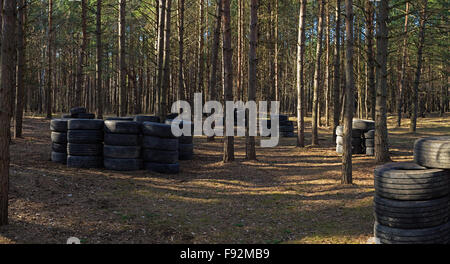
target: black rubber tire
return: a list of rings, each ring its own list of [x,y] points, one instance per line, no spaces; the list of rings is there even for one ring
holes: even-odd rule
[[[103,142],[103,131],[99,130],[69,130],[67,134],[67,139],[69,143],[82,144],[92,144],[99,143]]]
[[[120,171],[134,171],[141,170],[143,167],[143,163],[142,159],[120,159],[104,158],[104,166],[107,170]]]
[[[352,138],[361,138],[362,134],[362,131],[358,129],[352,129]],[[339,136],[343,137],[344,133],[343,130],[343,126],[337,126],[336,129],[336,135]]]
[[[73,118],[82,119],[88,119],[90,120],[95,119],[95,114],[91,113],[78,113],[80,114],[76,114],[72,115]]]
[[[192,144],[179,144],[179,151],[188,152],[193,152],[194,150],[194,145]]]
[[[365,139],[365,147],[372,147],[373,149],[374,145],[374,139]]]
[[[119,146],[137,146],[141,145],[141,137],[140,135],[130,134],[117,134],[105,133],[104,136],[104,144],[106,145]]]
[[[70,114],[62,114],[61,117],[61,119],[67,119],[72,118],[72,115]]]
[[[189,160],[193,160],[194,156],[194,153],[192,152],[187,151],[189,152],[187,152],[181,151],[180,150],[178,159],[184,161]]]
[[[417,229],[404,229],[388,227],[375,222],[374,227],[374,231],[375,237],[379,239],[382,244],[443,244],[448,242],[449,238],[450,222],[434,227],[429,228]]]
[[[137,115],[139,116],[135,116],[133,120],[136,122],[142,123],[145,122],[151,122],[160,123],[160,118],[157,116],[153,116]]]
[[[442,198],[432,200],[420,201],[399,201],[387,199],[375,195],[374,204],[375,220],[382,225],[396,228],[409,229],[416,229],[427,228],[437,226],[448,222],[449,216],[448,204],[449,202],[449,195]]]
[[[105,158],[118,159],[136,159],[140,158],[141,154],[141,147],[139,146],[118,146],[104,145],[103,148],[103,154]]]
[[[178,162],[178,150],[174,151],[157,150],[153,149],[144,149],[143,152],[143,157],[144,161],[149,162],[159,163],[170,164],[174,164]]]
[[[105,121],[134,121],[134,118],[132,117],[109,117],[111,118],[106,118]]]
[[[136,134],[134,135],[140,134],[141,130],[140,128],[140,124],[138,122],[130,121],[129,121],[108,120],[104,122],[104,129],[105,133],[110,133],[115,134],[113,133],[122,134]]]
[[[373,147],[366,147],[365,150],[365,154],[368,156],[374,156],[375,154],[375,148]]]
[[[163,164],[159,163],[145,162],[144,165],[146,170],[147,170],[164,174],[175,174],[179,173],[180,169],[179,163],[171,164]]]
[[[375,130],[371,130],[369,131],[364,133],[364,138],[367,139],[374,139],[375,135]]]
[[[52,162],[64,164],[68,163],[67,162],[67,155],[66,153],[54,152],[55,151],[51,152],[51,158]]]
[[[101,156],[102,154],[102,149],[103,145],[101,144],[80,144],[68,143],[67,146],[67,151],[68,155],[73,156]]]
[[[414,146],[414,161],[418,164],[422,166],[430,168],[443,169],[450,169],[450,136],[446,136],[442,137],[434,137],[422,138],[415,141]]]
[[[363,150],[362,146],[358,145],[359,146],[353,146],[352,144],[352,155],[359,154],[364,154],[364,148]],[[336,152],[339,154],[343,154],[343,145],[339,144],[337,144],[336,147]]]
[[[52,142],[52,151],[60,153],[67,153],[67,144],[63,144],[55,143]]]
[[[296,137],[296,134],[292,131],[288,132],[280,132],[279,135],[281,137],[287,138]]]
[[[279,129],[280,132],[292,132],[294,131],[294,127],[292,126],[280,126]]]
[[[178,150],[179,146],[179,140],[175,138],[172,139],[168,138],[164,138],[149,136],[144,136],[142,141],[142,145],[144,149],[153,149],[157,150],[174,151]]]
[[[87,109],[83,107],[75,107],[71,109],[70,108],[70,113],[72,116],[76,114],[82,113],[86,113],[87,111]]]
[[[67,158],[67,166],[71,168],[99,168],[103,167],[103,157],[101,156],[72,156],[68,155]]]
[[[352,146],[361,146],[362,142],[362,139],[360,138],[352,138],[351,141]],[[343,145],[343,137],[341,136],[337,136],[336,139],[336,144],[339,145]]]
[[[144,122],[142,126],[142,130],[144,135],[164,138],[176,138],[173,134],[171,129],[171,125],[164,124],[160,123],[150,122]]]
[[[170,115],[169,113],[166,117],[167,120],[172,120],[178,117],[179,115],[179,113],[171,113]],[[160,122],[159,120],[156,122]],[[153,122],[155,121],[151,121],[149,122]]]
[[[68,130],[102,130],[104,121],[103,120],[93,119],[70,119],[68,122]]]
[[[193,144],[193,136],[183,136],[179,137],[179,143],[182,144]]]
[[[63,144],[67,144],[67,133],[63,132],[51,132],[51,141],[54,143]]]
[[[371,120],[365,120],[357,119],[353,119],[353,121],[352,125],[353,129],[356,129],[361,130],[364,132],[366,132],[370,130],[374,130],[375,128],[375,122]]]
[[[437,169],[428,169],[426,168],[411,162],[401,162],[399,163],[390,163],[375,168],[375,177],[374,181],[376,194],[382,197],[390,199],[406,201],[411,201],[435,199],[449,195],[450,171],[448,171]]]
[[[50,130],[56,132],[67,132],[68,128],[68,119],[52,119],[50,123]]]

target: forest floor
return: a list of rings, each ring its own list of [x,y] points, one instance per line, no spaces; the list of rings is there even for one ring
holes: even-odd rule
[[[277,148],[257,149],[258,161],[252,162],[244,160],[244,139],[236,138],[236,162],[229,164],[221,163],[222,143],[220,139],[213,143],[207,143],[205,138],[195,138],[195,160],[181,162],[182,172],[177,175],[164,175],[145,171],[121,173],[99,169],[88,170],[67,168],[49,161],[51,148],[49,122],[41,117],[27,116],[24,120],[24,138],[13,141],[11,148],[10,225],[0,228],[0,243],[65,243],[68,238],[74,236],[80,238],[82,243],[365,243],[372,236],[373,224],[372,210],[374,158],[356,154],[353,160],[353,185],[340,185],[341,165],[339,156],[331,139],[331,129],[320,129],[320,148],[295,148],[296,138],[283,138]],[[388,118],[392,157],[394,161],[412,160],[413,140],[425,136],[450,134],[450,114],[443,117],[420,118],[418,124],[418,132],[414,134],[408,132],[409,120],[405,120],[402,128],[394,128],[395,117]]]

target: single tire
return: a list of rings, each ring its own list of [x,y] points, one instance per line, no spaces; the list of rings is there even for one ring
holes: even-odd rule
[[[360,138],[352,138],[351,141],[352,146],[360,146],[362,143],[362,139]],[[338,145],[342,145],[344,144],[344,140],[343,136],[337,136],[336,139],[336,144]]]
[[[358,129],[352,129],[352,138],[360,138],[362,135],[362,131]],[[341,126],[337,126],[336,129],[336,135],[339,136],[343,137],[344,136],[344,132],[343,128],[345,127]]]
[[[105,158],[118,159],[135,159],[140,158],[141,154],[141,147],[139,146],[118,146],[104,145],[103,150],[103,154]]]
[[[85,113],[87,112],[87,109],[83,107],[75,107],[71,109],[70,108],[70,113],[72,116],[76,114]]]
[[[368,156],[374,156],[375,154],[375,148],[373,147],[366,147],[365,150],[365,154]]]
[[[165,138],[176,138],[173,134],[171,129],[171,125],[164,124],[152,122],[144,122],[143,125],[143,134],[147,136],[151,136]]]
[[[294,131],[294,127],[292,126],[280,126],[279,129],[280,132],[292,132]]]
[[[374,139],[365,139],[365,146],[368,147],[372,147],[373,149],[374,145]]]
[[[443,244],[448,242],[449,238],[450,222],[434,227],[429,228],[417,229],[404,229],[388,227],[376,222],[375,221],[374,228],[375,237],[379,239],[382,244]]]
[[[95,119],[95,114],[91,113],[81,113],[77,114],[74,114],[73,116],[74,118],[83,119]]]
[[[139,135],[131,134],[117,134],[105,133],[104,136],[104,144],[106,145],[121,146],[139,146],[141,143],[141,138]]]
[[[134,171],[141,170],[143,167],[143,163],[142,159],[120,159],[104,158],[104,166],[107,170],[122,171]]]
[[[390,227],[406,229],[416,229],[432,227],[447,223],[449,216],[448,204],[449,202],[449,195],[442,198],[432,200],[418,201],[399,201],[387,199],[375,195],[374,204],[375,220],[382,225]]]
[[[374,139],[375,137],[375,130],[371,130],[369,131],[364,133],[364,138],[367,139]]]
[[[152,171],[164,174],[175,174],[179,173],[180,169],[179,163],[171,164],[163,164],[159,163],[145,162],[144,165],[146,170]]]
[[[443,169],[450,169],[450,136],[446,136],[442,137],[434,137],[422,138],[415,141],[414,146],[414,161],[418,164],[422,166],[430,168]]]
[[[50,127],[51,131],[58,132],[67,132],[68,128],[68,119],[52,119],[50,123]]]
[[[64,164],[66,164],[67,160],[67,155],[66,153],[54,152],[55,151],[51,152],[51,158],[52,162]]]
[[[67,134],[67,139],[69,143],[82,144],[90,144],[101,143],[103,140],[103,132],[100,130],[69,130]]]
[[[160,123],[160,118],[157,116],[151,116],[137,115],[139,116],[135,116],[133,120],[136,122],[142,123],[145,122],[153,122]]]
[[[51,141],[54,143],[63,144],[67,144],[67,133],[63,132],[51,132]]]
[[[170,164],[174,164],[178,162],[178,150],[174,151],[157,150],[153,149],[144,149],[143,153],[143,157],[144,161],[149,162],[159,163]]]
[[[172,138],[162,138],[150,136],[144,136],[143,138],[142,145],[144,149],[153,149],[158,150],[173,151],[177,151],[179,147],[179,140],[175,138],[171,139]]]
[[[180,136],[179,139],[179,143],[182,144],[193,144],[193,136]]]
[[[130,134],[140,134],[141,128],[140,130],[140,125],[138,122],[130,121],[129,121],[108,120],[104,122],[104,127],[105,133]]]
[[[72,119],[68,121],[68,130],[102,130],[104,121],[103,120],[83,119]]]
[[[131,117],[109,117],[111,118],[107,118],[104,120],[109,121],[132,121],[135,119]]]
[[[68,155],[73,156],[101,156],[102,154],[102,144],[80,144],[68,143],[67,146],[67,151]]]
[[[67,156],[67,166],[71,168],[101,168],[103,165],[103,157],[99,156],[69,156],[71,155]]]
[[[67,144],[63,144],[55,143],[52,142],[52,151],[60,153],[65,153],[66,155],[67,151]]]
[[[449,195],[450,171],[448,171],[437,169],[428,169],[426,168],[411,162],[401,162],[399,163],[390,163],[375,168],[375,177],[374,181],[376,194],[384,198],[406,201],[411,201],[435,199]]]
[[[374,130],[375,128],[375,122],[371,120],[365,120],[357,119],[353,119],[352,127],[355,129],[361,130],[365,132],[370,130]]]

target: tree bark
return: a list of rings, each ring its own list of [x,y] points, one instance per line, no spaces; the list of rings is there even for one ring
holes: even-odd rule
[[[119,50],[118,54],[119,66],[119,75],[118,79],[119,95],[119,115],[124,117],[127,113],[127,104],[126,73],[126,57],[125,59],[126,31],[126,0],[119,0],[119,26],[118,24],[119,32]]]
[[[47,47],[48,65],[47,80],[46,100],[46,104],[47,118],[50,119],[52,118],[52,89],[53,61],[53,0],[49,0],[48,5],[49,3],[48,20],[48,43]]]
[[[300,0],[299,25],[298,31],[297,54],[297,70],[296,74],[297,98],[297,124],[298,128],[297,143],[297,147],[305,147],[305,136],[304,132],[305,128],[304,118],[305,114],[305,100],[304,96],[305,92],[304,75],[304,67],[305,45],[305,20],[306,12],[307,0]]]
[[[334,70],[333,81],[333,90],[332,94],[333,100],[333,142],[337,141],[336,140],[336,129],[339,125],[340,119],[340,113],[341,109],[340,104],[340,80],[341,82],[340,75],[340,37],[340,24],[341,0],[336,0],[336,10],[335,14],[336,20],[335,37],[334,60],[333,66]]]
[[[178,4],[179,26],[179,57],[178,61],[179,63],[178,80],[178,84],[177,99],[180,100],[184,100],[184,80],[183,76],[184,68],[184,22],[185,4],[185,0],[178,0]]]
[[[14,137],[18,138],[22,137],[22,124],[25,99],[24,101],[25,87],[24,79],[25,67],[25,21],[26,5],[25,0],[20,0],[18,4],[18,11],[17,44],[17,82],[16,97],[15,108],[14,131]]]
[[[197,82],[198,80],[197,92],[203,92],[204,90],[204,79],[205,57],[204,39],[205,29],[205,21],[204,0],[198,0],[199,4],[199,8],[198,27],[199,30],[198,35],[198,49],[197,68],[198,72],[197,73]]]
[[[376,37],[377,43],[377,56],[376,79],[377,77],[376,86],[376,115],[375,122],[376,126],[375,137],[375,158],[377,162],[388,162],[390,160],[387,125],[386,108],[387,86],[387,65],[388,43],[388,28],[387,26],[389,9],[388,0],[381,0],[379,6],[379,10],[377,14],[377,19],[376,23],[378,28]]]
[[[102,38],[101,18],[102,14],[101,15],[102,0],[97,0],[96,21],[96,40],[97,44],[96,49],[97,49],[96,54],[96,75],[97,107],[97,119],[103,119],[103,114],[104,96],[102,84],[103,59]]]
[[[405,15],[404,33],[403,40],[403,46],[402,59],[400,75],[400,83],[397,96],[397,126],[400,127],[401,125],[402,114],[403,102],[403,91],[405,86],[406,64],[407,54],[408,34],[408,30],[409,2],[406,2]]]
[[[315,146],[319,145],[318,131],[319,115],[318,113],[319,109],[319,89],[321,74],[321,67],[322,45],[323,25],[325,0],[323,0],[320,2],[317,34],[317,42],[316,51],[315,66],[314,75],[313,94],[313,98],[312,121],[312,145]]]
[[[372,0],[367,0],[366,7],[366,29],[367,35],[366,39],[367,49],[367,61],[368,59],[367,65],[368,79],[367,86],[368,96],[366,96],[366,107],[370,104],[370,112],[372,120],[375,120],[376,93],[375,90],[375,65],[373,45],[374,25],[374,8]]]
[[[170,89],[170,47],[171,25],[171,4],[172,0],[166,0],[165,22],[164,45],[164,63],[163,80],[161,92],[161,98],[160,102],[161,102],[160,112],[159,117],[160,115],[161,122],[165,122],[165,119],[167,115],[167,99],[168,93]]]
[[[161,98],[163,82],[164,62],[164,58],[165,54],[164,52],[165,36],[166,8],[166,0],[159,0],[159,7],[158,30],[157,59],[157,86],[156,84],[157,90],[156,92],[157,96],[157,112],[159,117],[163,119],[166,117],[162,115],[162,102]]]

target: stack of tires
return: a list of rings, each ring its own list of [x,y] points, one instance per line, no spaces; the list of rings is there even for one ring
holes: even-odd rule
[[[142,169],[143,165],[141,157],[141,139],[140,132],[141,134],[140,124],[134,121],[112,120],[108,120],[104,122],[104,145],[103,149],[104,161],[104,167],[109,170],[120,171],[133,171]]]
[[[134,121],[142,124],[144,122],[154,122],[158,123],[160,122],[160,118],[157,116],[152,116],[138,115],[133,118]]]
[[[295,137],[294,128],[294,122],[289,120],[287,115],[279,115],[279,133],[280,137]]]
[[[374,154],[374,148],[375,122],[371,120],[353,119],[353,121],[352,125],[354,129],[357,129],[361,131],[362,153],[360,154],[365,154],[371,156],[375,155]]]
[[[366,132],[363,134],[364,138],[364,144],[365,154],[368,156],[374,156],[375,152],[374,147],[374,142],[375,130],[368,130],[370,131]]]
[[[51,160],[57,163],[66,164],[67,160],[67,137],[68,123],[68,119],[53,119],[50,124],[51,134],[52,145]]]
[[[358,129],[353,129],[352,132],[352,138],[351,142],[352,148],[352,154],[362,154],[364,153],[364,149],[362,143],[362,131]],[[336,131],[336,151],[337,153],[342,154],[344,150],[344,140],[343,136],[344,136],[343,126],[337,126]]]
[[[142,141],[144,166],[146,170],[167,174],[175,174],[179,172],[179,164],[178,162],[179,158],[178,145],[179,139],[172,134],[171,125],[153,122],[144,122],[142,125],[143,140]]]
[[[62,118],[67,118],[84,119],[95,119],[95,114],[91,113],[88,113],[86,108],[82,107],[75,107],[70,110],[70,114],[64,114],[63,113]]]
[[[194,152],[193,135],[194,131],[192,122],[181,121],[180,123],[179,121],[179,128],[182,129],[186,126],[190,126],[190,128],[191,136],[181,135],[183,136],[178,137],[178,149],[179,157],[178,155],[179,160],[192,160],[194,156]],[[172,120],[166,120],[166,124],[167,124],[171,126],[174,121]]]
[[[68,154],[67,159],[67,166],[74,168],[100,168],[103,164],[103,158],[102,154],[103,150],[103,128],[104,122],[103,120],[87,119],[70,119],[68,123],[67,142],[68,140],[67,151]]]
[[[430,243],[435,244],[444,244],[450,242],[450,225],[449,218],[450,210],[449,206],[450,198],[450,137],[421,138],[414,143],[414,162],[392,163],[375,168],[375,194],[374,205],[376,222],[374,228],[375,236],[380,243],[392,244],[396,243],[407,244],[411,243],[420,244]]]

